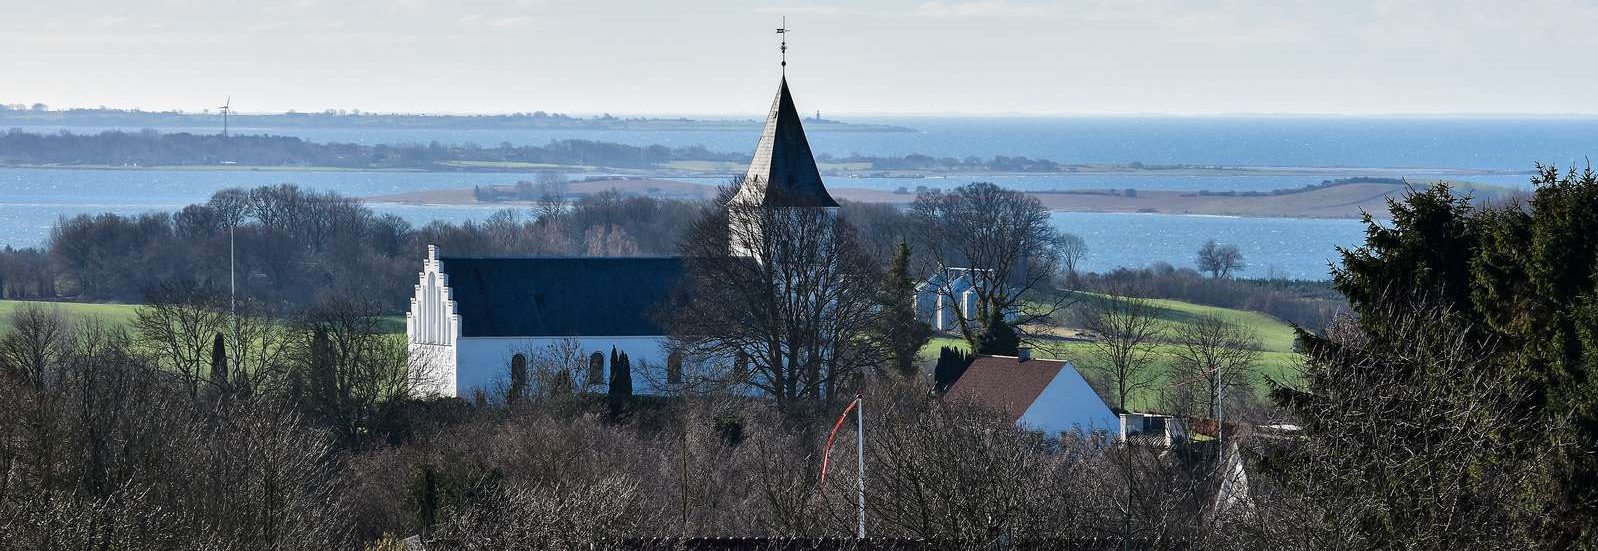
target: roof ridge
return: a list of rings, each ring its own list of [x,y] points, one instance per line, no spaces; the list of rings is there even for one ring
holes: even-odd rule
[[[645,260],[681,260],[687,257],[671,255],[616,256],[581,256],[573,255],[571,256],[440,256],[439,260],[526,260],[557,261],[561,260],[602,261]]]

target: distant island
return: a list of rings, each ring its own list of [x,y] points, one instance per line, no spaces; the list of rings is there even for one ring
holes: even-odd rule
[[[1265,192],[1222,192],[1159,190],[1113,189],[1027,192],[1051,211],[1286,218],[1360,218],[1366,211],[1379,218],[1388,218],[1387,199],[1398,198],[1409,189],[1421,189],[1443,183],[1470,194],[1477,201],[1499,201],[1513,196],[1516,189],[1465,182],[1413,182],[1394,178],[1359,177],[1327,181],[1303,187]],[[571,182],[522,182],[518,184],[412,192],[363,198],[368,202],[428,205],[471,205],[502,204],[508,207],[537,204],[553,196],[572,197],[608,192],[662,199],[705,200],[716,196],[716,186],[652,178],[595,177]],[[832,195],[841,200],[868,203],[908,204],[917,196],[909,190],[890,191],[834,186],[828,186]],[[921,191],[933,190],[922,186]]]
[[[399,129],[534,129],[668,131],[759,130],[761,122],[754,119],[706,119],[597,116],[583,117],[540,111],[521,113],[482,115],[385,114],[341,110],[328,110],[314,113],[287,112],[270,114],[234,113],[229,117],[231,126],[237,128],[372,128]],[[104,108],[51,110],[36,104],[32,106],[18,105],[0,105],[0,126],[46,126],[156,129],[216,127],[220,133],[222,114],[208,112],[152,111],[109,109]],[[822,118],[818,115],[804,120],[808,130],[814,132],[917,132],[902,126],[852,123]]]
[[[289,136],[168,133],[149,130],[135,132],[107,131],[95,134],[36,133],[12,129],[0,134],[0,165],[18,167],[67,167],[121,169],[185,167],[281,169],[407,170],[451,172],[520,172],[543,169],[581,170],[622,169],[661,171],[682,174],[725,174],[737,172],[749,162],[749,154],[716,152],[701,146],[671,147],[659,145],[639,146],[589,140],[559,140],[540,146],[453,144],[387,144],[317,143]],[[927,173],[1047,173],[1072,172],[1088,167],[1020,156],[967,157],[961,158],[913,154],[901,156],[816,156],[822,170],[834,173],[845,171],[868,176],[909,177]]]

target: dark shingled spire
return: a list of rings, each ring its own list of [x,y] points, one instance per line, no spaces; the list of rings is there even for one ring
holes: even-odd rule
[[[838,207],[838,203],[830,196],[823,183],[784,76],[766,120],[764,128],[743,184],[734,201],[770,207]]]

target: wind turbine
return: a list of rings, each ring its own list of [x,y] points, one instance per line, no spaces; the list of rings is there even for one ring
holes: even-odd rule
[[[225,104],[218,108],[223,116],[224,127],[223,128],[222,135],[223,139],[228,137],[228,121],[230,110],[231,98],[228,94]]]

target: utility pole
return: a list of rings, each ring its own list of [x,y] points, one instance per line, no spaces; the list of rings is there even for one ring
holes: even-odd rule
[[[858,526],[857,537],[861,540],[866,539],[865,483],[864,446],[863,407],[863,397],[857,393],[856,402],[857,432],[857,465],[858,479],[857,490],[858,512]]]
[[[230,313],[234,320],[236,331],[236,252],[235,241],[236,225],[230,225],[229,229],[230,237]]]

